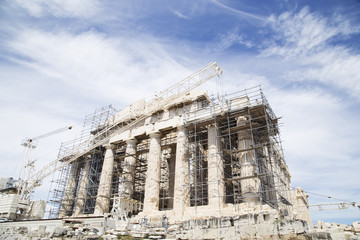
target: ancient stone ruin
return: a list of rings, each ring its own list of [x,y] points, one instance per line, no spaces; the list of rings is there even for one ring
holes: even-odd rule
[[[62,167],[56,173],[51,195],[50,205],[47,222],[39,221],[35,227],[31,222],[4,223],[0,224],[0,229],[3,236],[24,236],[62,238],[96,238],[100,236],[109,239],[130,235],[134,238],[213,239],[331,239],[330,233],[325,231],[315,232],[313,228],[308,207],[307,194],[300,188],[292,189],[291,176],[282,151],[278,119],[259,86],[221,96],[209,96],[206,91],[196,90],[187,91],[183,94],[162,95],[150,101],[142,99],[118,112],[110,106],[96,111],[85,118],[83,135],[79,139],[63,144],[60,150],[58,162]],[[356,231],[350,228],[351,236],[355,236]],[[342,232],[350,230],[344,227]]]

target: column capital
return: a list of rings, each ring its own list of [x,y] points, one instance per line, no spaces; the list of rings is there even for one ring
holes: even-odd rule
[[[161,135],[161,133],[159,132],[153,132],[149,134],[150,138],[159,138]]]
[[[135,138],[131,138],[126,140],[126,144],[128,144],[132,145],[137,143],[137,140]]]
[[[111,149],[111,150],[114,149],[114,145],[113,145],[109,143],[108,144],[104,144],[103,146],[106,150]]]
[[[208,129],[213,128],[218,128],[218,124],[215,122],[211,123],[210,123],[206,125],[207,130]]]
[[[178,131],[184,131],[186,129],[184,125],[178,125],[177,128]]]

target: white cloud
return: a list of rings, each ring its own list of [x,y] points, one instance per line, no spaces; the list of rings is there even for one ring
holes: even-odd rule
[[[173,13],[180,18],[184,19],[189,20],[189,17],[181,13],[180,11],[176,10],[172,10]]]
[[[213,3],[220,7],[238,15],[238,16],[243,17],[249,19],[253,19],[262,21],[266,21],[266,18],[262,16],[250,13],[243,11],[230,7],[223,3],[217,0],[212,0]]]
[[[32,29],[28,29],[17,33],[16,37],[6,43],[9,49],[22,58],[11,59],[17,63],[21,64],[49,77],[54,78],[54,81],[59,81],[71,88],[76,88],[79,94],[83,95],[90,91],[95,98],[114,99],[118,98],[118,101],[123,101],[134,100],[135,96],[130,92],[134,87],[147,85],[149,88],[142,88],[144,93],[149,90],[162,89],[161,83],[165,81],[169,83],[180,80],[178,73],[183,72],[179,75],[185,77],[188,71],[175,62],[160,45],[150,38],[146,41],[119,37],[117,38],[111,38],[99,33],[91,31],[78,34],[72,34],[65,32],[50,33]],[[121,90],[110,86],[121,86]],[[147,92],[146,95],[152,95],[153,92]]]
[[[302,89],[287,90],[271,89],[270,96],[271,102],[278,114],[283,116],[284,125],[282,132],[283,145],[285,153],[285,158],[288,164],[293,177],[293,182],[295,186],[299,185],[308,191],[353,201],[359,201],[360,195],[357,193],[359,189],[355,183],[360,181],[359,175],[357,173],[360,168],[359,157],[360,152],[357,146],[360,144],[358,137],[360,129],[357,123],[358,113],[351,112],[351,106],[320,89],[314,89],[310,90]],[[318,199],[310,198],[311,203],[324,203],[329,199]]]
[[[21,0],[15,0],[15,3],[19,6],[27,10],[30,15],[36,17],[41,17],[47,14],[50,14],[56,17],[88,17],[92,16],[96,13],[100,3],[96,0],[50,0],[52,1],[44,0],[37,0],[33,1]]]
[[[344,17],[340,15],[335,15],[331,18],[326,18],[316,13],[312,13],[307,6],[296,14],[285,12],[278,17],[272,16],[270,19],[271,26],[277,35],[271,40],[269,45],[263,50],[261,56],[265,57],[276,56],[282,56],[285,62],[289,62],[295,67],[292,69],[283,69],[284,74],[283,77],[293,81],[316,82],[320,82],[326,85],[339,88],[356,98],[360,99],[360,71],[360,55],[352,51],[352,49],[341,44],[341,40],[345,40],[352,35],[360,33],[360,28],[350,22]]]
[[[3,54],[3,58],[11,61],[15,64],[0,67],[0,86],[2,90],[0,94],[1,110],[4,115],[0,123],[8,129],[3,135],[0,145],[7,147],[1,150],[1,159],[7,162],[21,158],[21,152],[20,141],[26,137],[34,137],[70,124],[81,124],[84,116],[107,104],[114,104],[118,109],[144,97],[153,96],[156,91],[160,91],[187,76],[191,72],[176,62],[155,40],[150,37],[144,36],[141,40],[118,37],[111,37],[92,31],[76,34],[65,32],[47,32],[31,29],[23,29],[13,32],[13,39],[3,39],[3,45],[11,54]],[[56,142],[43,145],[39,144],[39,151],[53,149],[53,155],[37,165],[42,167],[47,162],[55,160],[58,147],[62,138],[58,137]],[[0,171],[0,176],[16,176],[13,164],[6,164]]]
[[[274,40],[266,50],[262,54],[267,55],[278,54],[287,57],[300,56],[304,56],[321,51],[330,44],[330,41],[340,37],[343,38],[355,33],[359,33],[360,29],[358,26],[353,26],[350,22],[338,15],[330,19],[323,17],[318,14],[310,12],[309,7],[305,7],[296,14],[292,14],[289,12],[283,12],[279,17],[271,16],[268,22],[277,35]]]
[[[218,45],[219,49],[222,50],[226,49],[230,47],[235,44],[243,45],[247,47],[248,48],[252,47],[253,45],[251,42],[245,39],[244,35],[240,34],[237,33],[239,32],[235,30],[222,35],[220,35],[220,42]]]

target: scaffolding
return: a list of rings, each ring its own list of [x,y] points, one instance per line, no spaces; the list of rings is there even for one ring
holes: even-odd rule
[[[89,213],[93,213],[96,201],[96,196],[102,167],[104,150],[100,146],[93,149],[76,161],[63,167],[54,173],[52,179],[48,196],[47,207],[47,218],[58,218],[61,209],[61,205],[68,205],[68,209],[66,211],[65,215],[71,215],[75,209],[76,204],[79,199],[77,197],[80,190],[80,183],[82,178],[86,177],[88,180],[85,187],[86,195],[81,201],[84,201],[84,205],[81,212],[85,214]],[[83,151],[90,146],[83,144],[89,141],[89,139],[99,131],[106,126],[107,122],[113,119],[117,111],[110,105],[96,110],[94,113],[86,116],[83,124],[83,128],[80,136],[70,141],[61,143],[57,159],[61,159],[57,162],[60,164],[73,156],[74,150]],[[68,202],[63,202],[69,178],[72,177],[76,184],[74,195],[74,199]],[[84,174],[84,169],[87,163],[89,161],[89,170],[86,176]],[[77,172],[71,173],[71,167],[76,165]],[[81,146],[85,149],[76,149]],[[75,176],[71,176],[71,174],[75,174]]]
[[[190,206],[200,206],[208,204],[208,164],[207,160],[208,140],[208,133],[206,125],[202,125],[194,124],[193,128],[189,129],[188,139],[189,147],[189,157],[188,161],[190,174],[189,172]]]
[[[188,178],[182,189],[189,189],[189,200],[185,196],[183,206],[197,207],[214,204],[213,198],[218,198],[219,210],[222,203],[232,204],[240,211],[244,204],[268,205],[286,215],[291,211],[290,175],[283,157],[279,128],[279,118],[277,118],[259,86],[216,98],[208,97],[204,95],[190,102],[180,102],[169,109],[159,109],[149,117],[150,124],[162,120],[167,113],[169,118],[175,116],[182,116],[187,133],[187,162],[189,171]],[[105,149],[101,145],[89,150],[75,161],[58,171],[54,181],[56,185],[52,191],[51,207],[49,216],[53,218],[59,216],[60,211],[65,211],[66,216],[94,213],[104,157]],[[144,133],[136,137],[136,146],[133,152],[127,152],[128,142],[121,140],[112,143],[114,158],[110,196],[109,210],[120,218],[124,219],[141,211],[144,201],[150,140],[148,135]],[[175,165],[176,161],[177,137],[177,127],[169,126],[160,132],[161,157],[159,191],[159,211],[166,211],[174,208]],[[115,111],[110,107],[98,110],[93,114],[86,117],[81,142],[87,141],[100,130],[115,115]],[[59,157],[64,156],[64,161],[68,158],[73,146],[77,146],[79,141],[77,142],[65,143],[60,150]],[[65,195],[74,196],[69,200],[64,197]],[[69,186],[73,179],[77,185]],[[133,167],[130,162],[129,157],[135,162]],[[77,172],[70,170],[76,165]],[[64,194],[70,188],[71,194]],[[130,192],[127,186],[132,186]],[[126,123],[130,127],[136,126]],[[212,164],[217,161],[217,166]]]
[[[169,210],[173,209],[174,197],[175,168],[176,154],[176,150],[177,134],[175,129],[169,129],[162,134],[161,141],[161,148],[162,150],[160,176],[161,174],[160,183],[159,210],[162,211]]]
[[[113,172],[110,198],[110,212],[117,218],[125,220],[130,216],[137,213],[142,210],[143,202],[144,204],[145,185],[146,177],[149,146],[149,139],[145,135],[138,138],[138,142],[136,146],[136,154],[131,155],[126,152],[126,143],[122,141],[114,144],[114,153],[115,151]],[[133,179],[126,176],[132,172],[128,172],[133,166],[126,166],[125,158],[130,156],[131,157],[135,157],[136,161],[134,168],[135,173]],[[130,185],[134,187],[131,195],[127,189],[125,188]]]
[[[222,161],[217,170],[218,174],[223,174],[223,178],[217,183],[224,186],[224,192],[219,186],[216,195],[227,203],[237,205],[251,201],[261,204],[267,204],[273,208],[284,209],[285,214],[291,209],[290,176],[283,155],[279,130],[279,120],[272,110],[262,91],[260,85],[225,96],[224,105],[218,103],[214,97],[209,104],[199,104],[195,111],[187,112],[185,116],[186,126],[189,130],[188,138],[189,146],[189,157],[188,161],[190,172],[189,176],[190,190],[190,206],[198,206],[207,205],[209,201],[208,162],[208,124],[214,124],[218,130],[216,136]]]

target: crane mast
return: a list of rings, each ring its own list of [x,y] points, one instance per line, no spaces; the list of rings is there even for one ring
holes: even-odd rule
[[[5,220],[42,218],[43,214],[41,207],[37,208],[32,206],[43,206],[45,210],[45,201],[42,200],[38,201],[31,201],[31,195],[35,186],[38,186],[39,182],[33,184],[31,177],[35,171],[35,163],[36,161],[34,151],[39,140],[68,130],[72,129],[72,125],[67,127],[58,129],[54,131],[32,138],[27,138],[22,141],[21,145],[25,147],[23,163],[18,181],[11,178],[9,178],[5,187],[0,189],[0,220]],[[29,188],[31,184],[33,187]]]
[[[22,141],[21,145],[25,147],[25,154],[22,168],[20,174],[19,181],[17,189],[18,189],[18,194],[20,194],[20,199],[23,200],[30,200],[30,195],[32,191],[25,191],[25,190],[30,183],[31,178],[30,177],[34,174],[35,170],[35,164],[36,160],[34,154],[34,150],[37,146],[39,140],[49,137],[53,135],[61,133],[65,131],[73,129],[72,128],[72,126],[67,126],[47,133],[33,138],[27,138]]]

